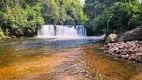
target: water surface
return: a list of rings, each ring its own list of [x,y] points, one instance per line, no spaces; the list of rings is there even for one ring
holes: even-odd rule
[[[95,43],[98,39],[94,38],[70,39],[40,39],[34,38],[36,39],[30,38],[32,39],[16,39],[0,41],[0,79],[3,80],[96,80],[96,78],[102,77],[106,79],[106,80],[110,79],[111,80],[142,80],[142,64],[123,60],[110,58],[105,56],[102,51],[98,49],[103,45],[100,43]]]

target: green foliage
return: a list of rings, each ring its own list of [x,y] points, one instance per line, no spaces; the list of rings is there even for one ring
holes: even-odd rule
[[[24,10],[25,9],[20,8],[22,7],[18,7],[10,8],[12,7],[7,7],[5,13],[3,13],[3,17],[5,20],[4,19],[5,23],[9,23],[8,27],[9,26],[11,26],[13,28],[19,28],[20,27],[21,28],[25,26],[26,26],[27,22],[28,22],[26,18],[26,14]]]
[[[47,2],[43,4],[42,12],[43,16],[45,19],[44,18],[45,22],[46,23],[52,23],[50,24],[56,23],[59,18],[59,8],[55,0],[48,0]]]
[[[97,17],[101,14],[102,14],[102,12],[107,8],[105,7],[111,6],[114,2],[119,1],[125,1],[123,0],[86,0],[85,3],[84,7],[84,11],[87,16],[89,19],[93,19]]]
[[[109,16],[106,14],[102,14],[102,15],[92,20],[87,21],[85,25],[87,27],[88,31],[88,35],[93,36],[92,34],[99,35],[104,34],[105,30],[107,26],[107,21]]]
[[[87,14],[88,18],[92,19],[99,16],[99,15],[103,13],[106,8],[111,6],[114,4],[112,3],[118,2],[122,2],[123,3],[128,2],[136,4],[138,3],[138,0],[87,0],[85,1],[84,10],[85,14]]]
[[[34,30],[34,32],[36,28],[42,26],[44,23],[44,21],[42,17],[41,10],[41,5],[39,4],[38,4],[33,7],[29,7],[31,6],[27,5],[25,11],[27,13],[26,17],[27,16],[28,25],[27,23],[28,26],[25,27],[28,27]]]
[[[78,0],[48,0],[46,4],[46,2],[43,3],[42,13],[45,21],[45,23],[52,24],[71,24],[67,22],[71,21],[74,25],[75,22],[77,22],[77,24],[81,24],[83,21],[87,19],[83,12],[82,7],[82,6]]]
[[[29,2],[29,0],[24,0],[26,1],[20,0],[2,0],[2,2],[0,2],[0,4],[3,4],[0,7],[1,8],[0,12],[1,16],[0,23],[2,26],[3,32],[4,30],[5,35],[9,36],[11,35],[15,35],[19,34],[24,35],[25,31],[26,33],[28,29],[29,30],[34,33],[38,27],[42,26],[44,23],[44,21],[42,17],[41,10],[41,3],[38,2],[41,0],[32,0],[32,2]],[[18,32],[19,31],[21,32]]]
[[[107,1],[101,0],[102,1],[98,0],[97,0],[93,2],[92,0],[86,0],[87,4],[86,2],[85,7],[84,9],[86,14],[90,20],[86,23],[86,27],[87,25],[88,29],[92,29],[92,33],[90,34],[100,34],[104,33],[109,30],[109,32],[118,32],[124,30],[126,30],[134,28],[139,25],[140,25],[141,21],[140,20],[141,15],[142,11],[141,13],[141,8],[139,3],[138,0],[109,0],[110,1],[106,0]],[[101,3],[102,5],[97,4],[97,3]],[[100,10],[98,11],[95,10]]]
[[[114,3],[113,7],[112,12],[111,12],[113,16],[112,17],[110,22],[111,24],[112,30],[113,28],[118,30],[127,29],[125,30],[130,29],[131,29],[139,25],[139,24],[136,23],[139,22],[140,19],[141,9],[139,5],[140,4],[135,4],[128,2],[129,3],[124,3],[116,2],[118,3]]]
[[[87,21],[87,18],[84,13],[82,9],[83,6],[81,4],[78,0],[0,0],[0,25],[3,27],[1,27],[5,35],[10,36],[10,35],[23,36],[32,35],[32,36],[36,33],[37,29],[43,25],[44,23],[47,24],[72,24],[70,25],[79,24],[83,24],[86,19]]]
[[[12,31],[13,35],[15,32],[13,32],[14,31],[17,29],[19,29],[23,31],[24,34],[24,28],[29,28],[33,31],[35,31],[37,27],[43,25],[44,23],[43,19],[40,12],[41,9],[38,4],[36,6],[32,7],[31,7],[27,5],[25,9],[24,9],[19,6],[11,7],[7,7],[5,13],[3,13],[3,18],[6,25],[10,27],[11,30],[12,28]]]

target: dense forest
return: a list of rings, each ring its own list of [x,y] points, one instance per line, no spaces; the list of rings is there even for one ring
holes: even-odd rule
[[[84,11],[87,16],[89,19],[86,23],[86,25],[84,26],[88,27],[89,33],[92,34],[103,34],[104,32],[111,33],[118,33],[123,32],[127,30],[129,30],[141,25],[142,23],[142,8],[138,0],[86,0],[85,3],[84,7]]]
[[[14,36],[18,37],[23,36],[34,36],[36,33],[38,28],[42,27],[43,24],[68,24],[72,25],[77,24],[83,24],[83,22],[87,19],[82,10],[83,6],[81,5],[80,1],[76,0],[0,0],[0,37],[9,36]]]
[[[18,37],[23,36],[27,36],[27,37],[36,35],[38,28],[42,27],[42,25],[47,24],[54,24],[52,25],[61,24],[65,24],[69,25],[82,24],[87,28],[88,35],[98,35],[106,33],[117,33],[132,29],[141,25],[142,23],[142,9],[141,5],[138,0],[86,0],[84,5],[82,4],[81,4],[80,0],[0,0],[0,37],[9,36],[14,36]]]

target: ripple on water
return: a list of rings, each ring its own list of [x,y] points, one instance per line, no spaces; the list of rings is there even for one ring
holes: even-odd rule
[[[86,43],[85,45],[83,41],[82,43],[83,45],[72,47],[70,49],[70,44],[71,44],[70,40],[66,42],[64,40],[61,44],[57,44],[61,42],[60,41],[54,44],[54,40],[50,46],[50,41],[42,41],[47,43],[38,42],[40,43],[33,42],[32,44],[33,39],[28,42],[24,43],[26,41],[20,41],[13,44],[11,44],[15,46],[10,46],[6,44],[3,48],[0,46],[0,74],[0,78],[3,80],[92,80],[96,77],[104,77],[115,80],[135,80],[137,79],[141,80],[142,75],[142,64],[136,63],[128,62],[124,60],[115,60],[111,58],[106,57],[102,54],[99,54],[103,52],[98,50],[98,48],[102,46],[101,45],[96,43],[94,44],[89,44],[90,42]],[[78,43],[79,44],[81,44],[80,41],[72,41]],[[50,47],[55,45],[55,48]],[[69,47],[63,48],[63,47],[67,46]],[[62,45],[63,43],[63,46],[59,46]],[[20,47],[20,48],[17,47],[21,46]]]

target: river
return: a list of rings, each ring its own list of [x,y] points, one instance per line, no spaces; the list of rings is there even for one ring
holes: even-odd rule
[[[98,40],[93,38],[89,39],[90,38],[82,39],[43,39],[33,38],[30,38],[26,39],[14,39],[4,40],[0,41],[0,80],[142,80],[142,64],[140,63],[118,59],[110,58],[103,54],[103,51],[99,50],[100,47],[102,47],[102,43],[96,42]]]

